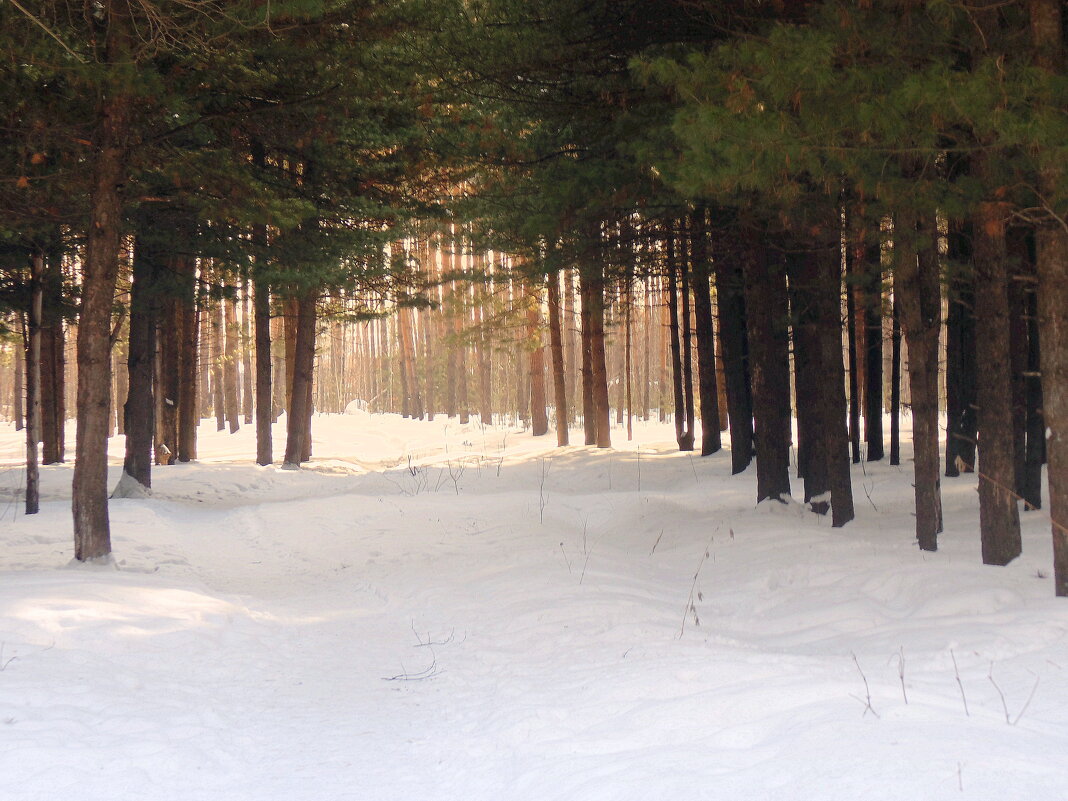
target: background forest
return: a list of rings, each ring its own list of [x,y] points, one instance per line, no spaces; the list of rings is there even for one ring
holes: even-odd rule
[[[900,424],[912,424],[916,541],[933,552],[943,525],[940,478],[977,470],[983,562],[1004,566],[1021,553],[1020,511],[1040,508],[1046,462],[1057,595],[1068,595],[1068,209],[1064,4],[1055,0],[827,2],[336,0],[117,0],[0,3],[0,280],[6,323],[2,408],[27,431],[26,512],[37,509],[38,466],[72,458],[75,558],[90,561],[111,553],[107,497],[149,489],[154,469],[197,459],[197,426],[256,426],[256,462],[297,466],[310,459],[313,415],[357,406],[411,417],[520,422],[567,445],[569,421],[582,422],[586,444],[610,448],[614,422],[673,418],[679,449],[714,454],[728,431],[733,472],[756,469],[758,500],[788,498],[797,474],[805,502],[841,527],[855,517],[850,462],[900,460]],[[125,475],[118,489],[107,484],[107,438],[125,433]],[[64,453],[67,411],[76,417],[76,452]],[[285,411],[286,443],[272,443],[271,424]]]

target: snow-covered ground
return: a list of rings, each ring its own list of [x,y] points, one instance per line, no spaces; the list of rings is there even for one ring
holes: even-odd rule
[[[857,520],[840,531],[796,505],[754,504],[754,473],[730,478],[728,453],[705,459],[675,452],[669,426],[640,424],[633,444],[616,428],[617,449],[553,448],[555,438],[441,420],[429,423],[362,414],[315,418],[315,462],[297,473],[255,466],[251,427],[233,436],[201,426],[199,463],[155,469],[154,498],[111,502],[116,567],[71,566],[70,465],[44,468],[42,513],[26,518],[15,497],[22,480],[20,432],[0,432],[0,766],[5,798],[21,801],[335,801],[530,801],[1018,799],[1068,799],[1068,601],[1053,598],[1048,518],[1041,511],[1025,514],[1025,554],[1006,569],[980,565],[974,476],[943,481],[946,529],[938,554],[921,554],[912,543],[910,464],[854,466]],[[123,440],[112,445],[115,483]]]

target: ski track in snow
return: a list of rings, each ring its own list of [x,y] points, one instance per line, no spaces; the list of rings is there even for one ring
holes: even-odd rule
[[[201,462],[153,470],[154,497],[111,502],[115,566],[71,566],[70,465],[43,467],[42,513],[28,519],[19,508],[21,433],[0,429],[0,770],[12,799],[294,801],[437,799],[540,801],[751,799],[1068,799],[1068,603],[1051,597],[1048,517],[1025,514],[1025,555],[1005,569],[980,565],[974,475],[943,482],[946,523],[938,554],[920,554],[913,544],[909,469],[882,464],[853,466],[857,521],[840,530],[796,504],[752,504],[754,475],[729,476],[729,452],[704,459],[675,452],[669,427],[639,424],[637,447],[616,428],[617,450],[553,448],[551,439],[499,428],[358,414],[315,418],[315,461],[299,472],[252,465],[253,431],[219,435],[201,426]],[[113,486],[121,464],[122,438],[112,443]]]

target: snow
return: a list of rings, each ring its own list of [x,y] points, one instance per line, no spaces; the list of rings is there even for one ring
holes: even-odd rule
[[[70,465],[43,467],[42,514],[26,518],[15,496],[23,481],[20,431],[0,429],[0,768],[8,799],[43,800],[384,801],[418,799],[481,801],[951,799],[1068,798],[1068,602],[1052,597],[1049,521],[1044,512],[1024,513],[1025,555],[1004,569],[981,566],[974,475],[943,481],[946,527],[938,554],[920,553],[913,544],[911,466],[854,465],[857,521],[840,530],[796,504],[755,504],[754,472],[731,477],[729,453],[706,458],[676,453],[670,426],[638,424],[633,444],[616,428],[616,449],[554,448],[554,437],[450,421],[417,422],[355,409],[315,419],[314,463],[298,472],[255,466],[251,426],[232,436],[201,426],[199,462],[154,469],[152,497],[112,500],[114,563],[71,565]],[[112,487],[120,478],[122,437],[112,440]]]

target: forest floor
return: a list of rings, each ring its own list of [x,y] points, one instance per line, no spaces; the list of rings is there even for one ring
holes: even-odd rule
[[[746,800],[1068,799],[1068,601],[1053,598],[1048,517],[1042,511],[1024,514],[1024,555],[1005,569],[981,566],[975,476],[943,480],[946,527],[937,553],[920,553],[913,543],[911,464],[853,466],[857,520],[841,530],[797,504],[755,503],[754,471],[731,478],[728,452],[705,458],[676,453],[670,426],[639,424],[633,443],[616,427],[616,449],[554,448],[555,439],[512,430],[359,414],[315,417],[315,461],[299,472],[255,466],[252,426],[232,436],[202,423],[199,462],[154,470],[154,496],[111,502],[115,565],[71,566],[70,465],[44,467],[42,513],[26,518],[16,498],[22,483],[20,432],[0,427],[0,771],[7,798],[19,801],[395,801],[651,801]],[[113,486],[118,477],[123,438],[113,439]]]

